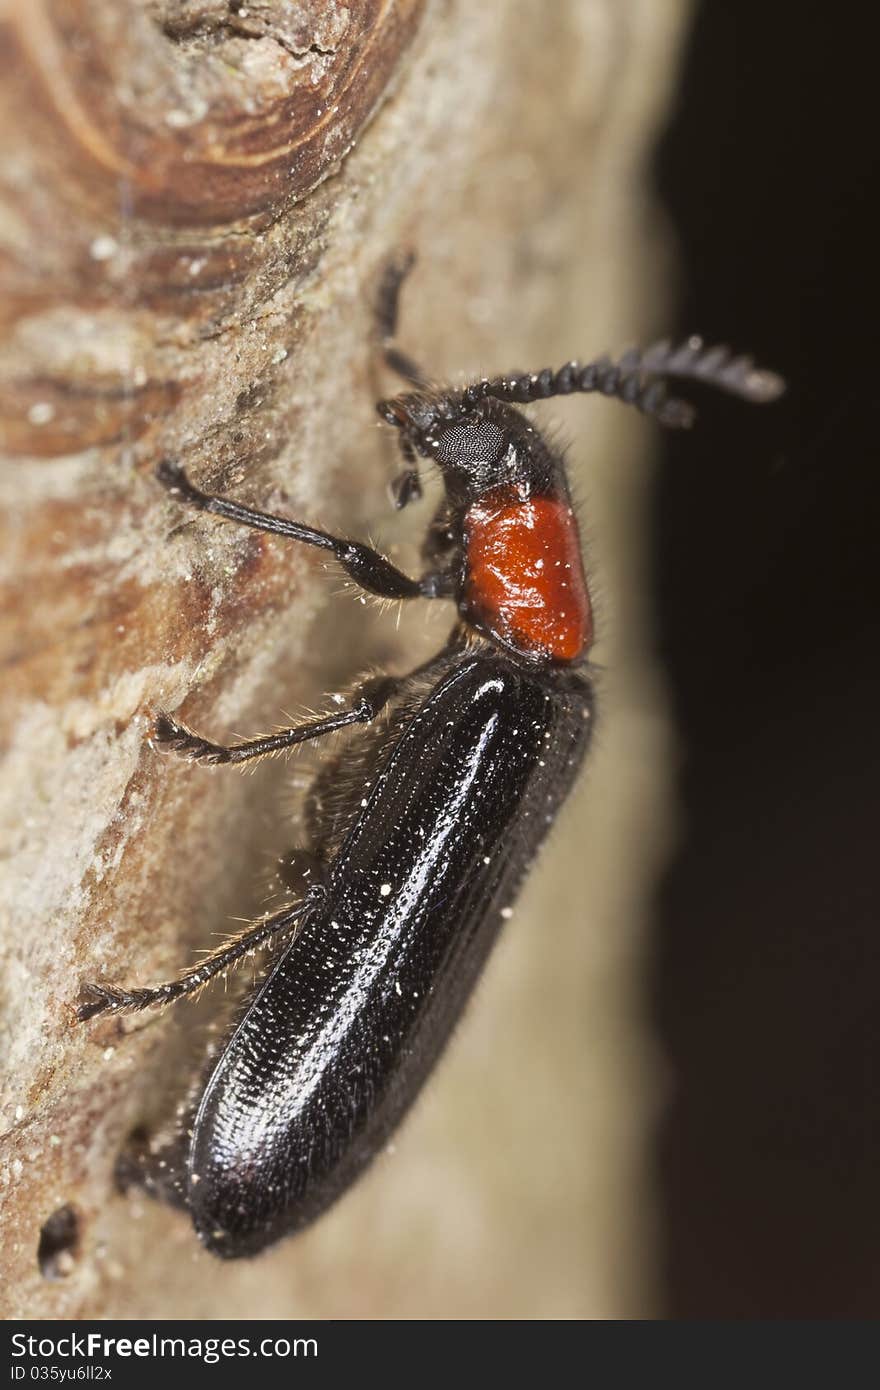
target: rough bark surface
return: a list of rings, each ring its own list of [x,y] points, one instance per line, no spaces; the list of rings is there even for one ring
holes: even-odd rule
[[[630,1025],[639,901],[658,849],[643,845],[659,804],[655,770],[664,741],[640,682],[638,572],[626,550],[637,513],[639,430],[611,405],[565,403],[576,477],[591,468],[585,526],[606,593],[608,716],[588,784],[566,813],[450,1052],[389,1156],[313,1230],[255,1262],[224,1266],[199,1250],[185,1216],[113,1188],[113,1163],[128,1133],[159,1121],[184,1092],[213,1001],[146,1020],[71,1025],[70,1008],[83,979],[149,982],[170,976],[234,917],[260,910],[270,855],[293,843],[299,761],[242,778],[225,769],[192,769],[160,756],[148,741],[155,710],[168,707],[209,736],[257,732],[345,687],[370,663],[403,670],[442,641],[450,613],[391,615],[359,606],[315,554],[176,510],[153,479],[160,457],[179,456],[201,484],[356,536],[376,535],[404,566],[428,511],[390,521],[384,488],[394,457],[371,403],[394,386],[377,371],[370,302],[385,258],[407,246],[419,254],[404,305],[403,340],[441,376],[560,362],[635,340],[644,328],[645,243],[652,229],[639,188],[640,163],[668,89],[683,7],[675,0],[569,0],[477,6],[461,0],[247,0],[36,0],[0,8],[0,429],[3,434],[0,975],[3,1071],[0,1182],[3,1310],[8,1317],[611,1316],[650,1307],[639,1133],[645,1122],[643,1049]]]

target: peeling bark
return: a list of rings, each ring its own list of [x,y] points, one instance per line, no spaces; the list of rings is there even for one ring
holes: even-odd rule
[[[2,745],[0,929],[3,1069],[0,1239],[6,1316],[590,1316],[644,1309],[647,1283],[639,1264],[639,1163],[632,1110],[619,1097],[636,1085],[628,1018],[633,905],[654,867],[650,852],[616,885],[602,865],[625,858],[656,790],[641,761],[620,777],[624,742],[649,764],[663,742],[636,712],[627,726],[626,681],[640,671],[637,638],[617,643],[619,707],[590,777],[588,818],[570,811],[439,1074],[389,1156],[313,1231],[255,1263],[229,1268],[201,1253],[183,1216],[113,1189],[112,1166],[126,1135],[179,1098],[213,1003],[144,1022],[71,1027],[70,1005],[85,978],[149,982],[173,973],[235,916],[259,910],[267,859],[289,846],[299,762],[249,777],[179,766],[157,754],[147,738],[156,709],[165,706],[207,735],[251,734],[354,680],[371,662],[403,670],[439,645],[451,615],[393,617],[355,605],[315,555],[177,511],[153,479],[159,458],[180,457],[200,484],[358,537],[377,533],[404,566],[427,513],[389,521],[384,490],[394,459],[371,404],[391,383],[376,371],[370,303],[385,258],[408,245],[420,258],[404,303],[404,340],[442,376],[560,362],[638,337],[643,293],[632,262],[649,229],[639,189],[639,163],[666,92],[682,6],[596,0],[477,7],[460,0],[249,0],[245,7],[214,0],[34,0],[0,8],[0,427],[3,495],[0,732]],[[639,632],[638,602],[625,597],[622,562],[636,509],[626,464],[639,430],[598,407],[590,414],[591,516],[614,625]],[[584,403],[553,412],[584,437]],[[601,1014],[610,976],[618,1013]]]

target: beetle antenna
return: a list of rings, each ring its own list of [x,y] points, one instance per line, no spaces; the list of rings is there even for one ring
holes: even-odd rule
[[[467,410],[486,397],[523,404],[574,393],[599,393],[633,406],[667,426],[677,428],[690,426],[696,413],[691,404],[668,396],[663,378],[672,377],[704,383],[753,403],[767,403],[779,397],[786,387],[779,375],[756,367],[749,356],[734,357],[726,346],[706,347],[701,338],[693,336],[677,347],[664,340],[643,352],[632,349],[615,362],[604,356],[584,365],[572,360],[557,371],[548,368],[538,373],[518,374],[475,382],[460,394],[461,405]]]
[[[641,354],[630,354],[631,361],[641,370],[652,374],[702,382],[752,403],[760,404],[772,402],[785,392],[785,381],[779,374],[755,366],[753,358],[747,355],[735,356],[726,344],[708,347],[699,336],[693,335],[677,347],[666,340],[659,342]],[[620,362],[630,364],[626,356]]]

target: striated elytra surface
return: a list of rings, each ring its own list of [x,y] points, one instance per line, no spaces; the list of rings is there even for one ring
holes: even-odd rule
[[[314,1219],[352,1182],[392,1133],[443,1049],[528,869],[582,762],[591,729],[589,687],[578,680],[560,690],[551,678],[525,672],[487,646],[471,659],[442,657],[405,689],[370,769],[369,786],[349,785],[348,802],[334,807],[333,819],[354,822],[343,836],[326,885],[246,1013],[209,1079],[194,1121],[188,1171],[188,1198],[200,1237],[217,1255],[249,1255]]]

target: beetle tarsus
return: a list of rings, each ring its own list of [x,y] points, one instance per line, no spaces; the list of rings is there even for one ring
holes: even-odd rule
[[[115,987],[87,984],[82,987],[79,1001],[75,1008],[76,1021],[85,1022],[105,1012],[115,1013],[124,1010],[136,1011],[141,1006],[138,1002],[138,996],[148,995],[151,991],[143,990],[126,991]]]
[[[184,756],[193,761],[210,765],[228,762],[230,758],[230,750],[222,746],[212,743],[192,731],[162,711],[157,717],[154,732],[154,738],[157,744],[168,750]]]
[[[156,469],[156,476],[158,480],[169,492],[179,494],[179,499],[190,505],[201,508],[210,498],[191,483],[184,468],[174,460],[166,458],[161,461]]]

